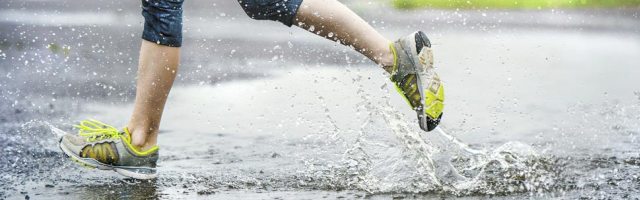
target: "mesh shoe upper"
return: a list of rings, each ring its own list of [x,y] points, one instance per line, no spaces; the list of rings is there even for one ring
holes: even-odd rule
[[[135,149],[130,143],[130,134],[127,128],[120,132],[116,129],[100,122],[94,121],[84,121],[77,127],[81,129],[78,135],[72,134],[67,134],[62,137],[61,141],[61,145],[75,155],[81,158],[90,158],[104,165],[113,166],[147,167],[155,169],[158,158],[158,147],[156,146],[148,150],[142,152]]]

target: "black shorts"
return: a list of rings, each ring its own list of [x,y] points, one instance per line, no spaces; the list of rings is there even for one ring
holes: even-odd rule
[[[145,19],[143,34],[142,39],[162,45],[174,47],[180,47],[182,44],[182,5],[185,0],[142,0],[142,14]],[[288,26],[292,26],[296,13],[303,0],[238,0],[239,3],[249,17],[259,20],[269,20],[278,21]]]

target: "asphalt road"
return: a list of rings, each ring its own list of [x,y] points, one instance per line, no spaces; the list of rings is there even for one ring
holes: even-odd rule
[[[396,38],[419,29],[427,32],[434,44],[437,67],[447,86],[447,102],[442,129],[431,133],[421,132],[413,122],[413,114],[389,86],[384,73],[371,62],[351,50],[297,28],[289,28],[275,22],[250,20],[234,1],[186,1],[185,6],[185,38],[179,75],[167,105],[159,141],[161,147],[160,178],[152,182],[127,180],[113,173],[83,169],[69,162],[56,147],[59,134],[52,127],[72,132],[71,125],[83,119],[94,118],[120,127],[127,121],[135,91],[134,84],[142,23],[137,1],[3,1],[0,5],[0,169],[0,198],[21,199],[27,196],[37,199],[82,198],[254,198],[266,199],[369,198],[375,199],[441,197],[475,198],[479,196],[505,198],[640,198],[639,162],[637,136],[640,132],[640,33],[639,9],[577,10],[429,10],[397,11],[380,2],[344,2],[389,38]]]

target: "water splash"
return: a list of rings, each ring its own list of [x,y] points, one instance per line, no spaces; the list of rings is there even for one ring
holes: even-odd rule
[[[315,171],[316,177],[325,180],[337,188],[356,189],[367,191],[371,193],[439,193],[443,192],[456,195],[491,194],[506,194],[520,192],[541,192],[553,190],[560,170],[552,158],[539,155],[531,146],[518,142],[507,142],[493,149],[475,149],[457,139],[442,128],[426,133],[414,127],[403,114],[394,109],[388,97],[381,99],[370,98],[363,90],[359,90],[362,101],[359,105],[367,114],[354,140],[344,140],[353,142],[344,153],[341,163],[331,163],[329,169],[324,168],[322,173]],[[336,134],[330,134],[334,139]]]

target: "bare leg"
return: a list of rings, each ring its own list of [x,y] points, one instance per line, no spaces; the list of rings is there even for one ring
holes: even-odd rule
[[[179,59],[179,48],[163,46],[143,40],[141,48],[139,64],[136,97],[134,108],[128,127],[132,134],[132,144],[142,150],[156,145],[159,126],[165,103],[176,75]],[[352,11],[336,0],[304,0],[296,14],[295,24],[316,34],[349,46],[353,46],[356,50],[383,67],[388,71],[393,64],[393,55],[388,46],[390,42]]]
[[[336,0],[304,0],[297,12],[294,24],[313,33],[335,41],[340,41],[343,45],[353,46],[356,50],[383,67],[389,72],[393,63],[393,55],[389,47],[390,41],[377,32],[376,30],[348,8]]]
[[[127,126],[131,132],[132,136],[132,144],[142,150],[152,147],[157,144],[157,135],[164,106],[173,83],[177,72],[180,52],[178,47],[170,47],[157,44],[143,40],[141,46],[138,71],[136,94],[133,113]]]

